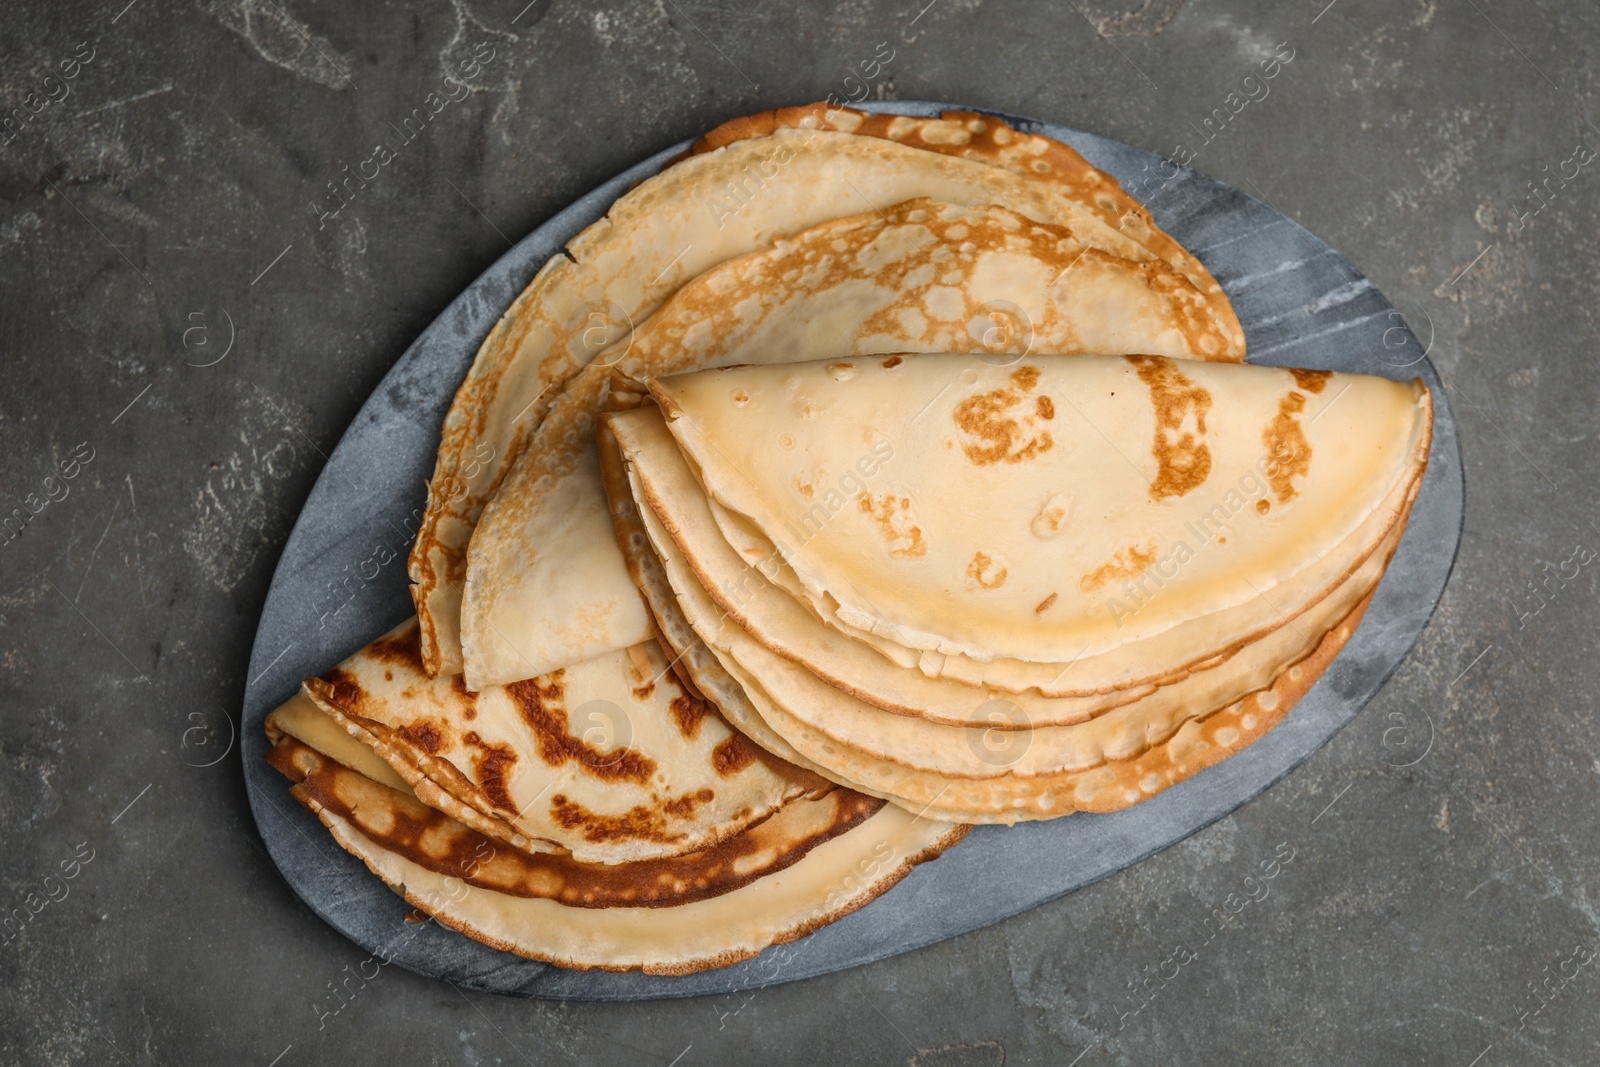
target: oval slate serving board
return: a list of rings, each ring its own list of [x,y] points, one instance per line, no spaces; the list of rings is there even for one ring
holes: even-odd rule
[[[1423,378],[1433,391],[1436,415],[1431,462],[1402,543],[1357,635],[1285,722],[1255,745],[1163,794],[1124,812],[974,830],[963,843],[860,911],[802,940],[733,967],[680,977],[564,970],[486,947],[435,923],[405,924],[409,906],[334,843],[318,821],[289,796],[287,781],[265,763],[264,717],[293,693],[300,678],[323,671],[412,613],[404,562],[424,502],[442,418],[483,337],[541,265],[631,186],[687,147],[687,142],[661,152],[603,184],[532,232],[449,305],[389,372],[330,457],[285,547],[271,586],[253,648],[241,725],[241,754],[252,809],[267,849],[291,886],[319,916],[363,948],[417,972],[481,990],[551,998],[626,1000],[726,993],[824,974],[906,952],[998,921],[1085,886],[1174,844],[1248,801],[1307,759],[1357,714],[1406,656],[1431,615],[1452,568],[1462,526],[1463,488],[1457,429],[1437,373],[1395,308],[1337,252],[1267,204],[1139,148],[1054,124],[1001,115],[1014,126],[1067,142],[1148,205],[1158,223],[1201,259],[1229,294],[1245,329],[1251,362]],[[933,115],[953,105],[899,101],[867,107],[898,114]]]

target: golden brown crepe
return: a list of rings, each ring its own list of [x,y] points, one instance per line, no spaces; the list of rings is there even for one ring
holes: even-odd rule
[[[528,681],[471,693],[458,676],[431,679],[421,667],[415,620],[410,620],[319,677],[306,680],[306,693],[341,729],[366,745],[409,784],[419,798],[478,830],[525,851],[560,851],[591,862],[619,862],[675,855],[707,847],[767,817],[790,799],[816,789],[818,782],[747,744],[710,706],[682,688],[654,641]]]
[[[715,370],[651,381],[674,437],[711,499],[746,523],[742,538],[759,535],[791,573],[806,604],[824,621],[932,674],[1014,690],[1049,686],[1084,695],[1169,678],[1265,634],[1335,589],[1391,532],[1426,464],[1432,410],[1421,382],[1146,357],[1034,356],[1005,368],[965,355],[909,355],[900,361],[871,359]]]
[[[1230,606],[1178,621],[1217,642],[1143,688],[1068,699],[976,687],[892,661],[837,618],[837,596],[813,597],[786,561],[821,538],[831,522],[872,501],[872,480],[901,455],[915,457],[906,478],[928,472],[929,495],[961,483],[949,471],[955,441],[906,435],[903,401],[860,410],[812,384],[822,369],[830,382],[847,387],[863,360],[702,373],[648,384],[667,417],[625,386],[612,398],[601,441],[618,545],[680,666],[756,742],[828,777],[938,818],[1004,822],[1125,806],[1199,768],[1197,743],[1229,748],[1306,691],[1349,634],[1396,547],[1426,462],[1429,426],[1426,392],[1380,379],[1253,368],[1215,368],[1206,402],[1225,416],[1290,381],[1308,393],[1353,391],[1362,411],[1332,438],[1301,435],[1289,460],[1268,466],[1257,507],[1226,530],[1233,542],[1250,544],[1243,522],[1265,523],[1276,505],[1284,525],[1258,534],[1243,567],[1267,554],[1323,551],[1334,560],[1287,559],[1268,599],[1274,618],[1263,627]],[[760,521],[710,492],[712,468],[720,467],[756,502],[779,486],[833,485],[844,499],[801,535],[775,523],[787,552],[763,540]],[[1059,447],[1066,457],[1041,481],[1075,483],[1101,526],[1118,518],[1112,506],[1134,496],[1131,510],[1158,524],[1160,508],[1141,507],[1149,477],[1092,498],[1094,455],[1073,457],[1083,437],[1060,431],[1040,453]],[[1008,489],[970,481],[947,512],[937,498],[914,536],[936,546],[941,537],[1004,525]],[[1039,357],[1008,371],[1077,395],[1087,408],[1127,377],[1095,383],[1117,361]],[[944,384],[988,400],[979,360],[909,355],[886,371],[926,363],[928,386]],[[1313,444],[1333,441],[1341,454],[1322,462],[1359,470],[1356,479],[1311,479]],[[868,470],[838,465],[838,452],[901,434]],[[1320,546],[1294,519],[1306,505],[1288,506],[1301,494],[1343,492],[1344,499],[1316,501],[1308,514],[1314,532],[1333,529]],[[1221,434],[1200,439],[1224,464],[1248,460],[1249,449]],[[1134,636],[1110,650],[1137,662],[1153,642]],[[1112,435],[1150,433],[1125,413],[1106,421]],[[955,600],[948,581],[929,598],[947,612]],[[1304,573],[1338,576],[1331,584],[1299,580]],[[1226,572],[1215,568],[1199,580],[1225,583]],[[1268,449],[1275,436],[1264,433],[1255,448]],[[1147,360],[1119,361],[1140,371]]]
[[[649,623],[611,541],[592,441],[592,425],[605,381],[617,372],[656,376],[720,366],[916,351],[982,351],[1004,364],[1030,351],[1070,354],[1105,351],[1136,351],[1199,359],[1241,360],[1244,347],[1193,284],[1165,263],[1129,261],[1086,244],[1066,227],[1035,222],[999,206],[970,208],[919,199],[867,214],[834,220],[709,270],[678,290],[652,317],[567,383],[527,451],[484,511],[471,541],[461,618],[467,685],[503,684],[646,639]]]
[[[963,836],[967,829],[919,819],[849,790],[833,789],[818,797],[795,799],[768,819],[704,851],[673,858],[611,865],[582,863],[565,856],[533,856],[483,836],[395,788],[378,783],[279,730],[267,760],[297,784],[291,792],[328,827],[336,840],[412,903],[444,924],[498,948],[572,968],[681,974],[749,959],[768,945],[790,941],[850,913],[890,888],[916,865],[933,858]]]
[[[641,515],[671,591],[670,603],[651,597],[658,613],[670,619],[676,613],[737,684],[737,696],[716,679],[695,678],[726,709],[746,704],[728,717],[753,739],[776,752],[835,781],[888,798],[918,813],[970,823],[1058,817],[1073,810],[1113,810],[1145,796],[1140,787],[1152,770],[1130,777],[1132,768],[1160,765],[1159,748],[1195,732],[1188,724],[1226,710],[1235,721],[1297,699],[1312,683],[1346,638],[1398,541],[1398,530],[1340,593],[1259,643],[1270,645],[1265,657],[1248,647],[1231,660],[1082,723],[1064,727],[1036,727],[1018,704],[992,697],[981,704],[993,718],[987,727],[954,728],[871,707],[830,686],[809,671],[766,650],[712,603],[650,511]],[[694,656],[677,661],[693,671]],[[682,629],[663,621],[664,633]]]
[[[840,110],[815,114],[812,122],[790,111],[717,132],[717,148],[706,147],[631,190],[542,269],[485,340],[446,417],[429,499],[409,565],[422,632],[423,662],[431,675],[461,670],[460,603],[467,574],[466,549],[485,505],[497,493],[563,383],[642,322],[684,281],[720,263],[841,215],[878,210],[921,196],[964,205],[1000,204],[1036,220],[1069,226],[1086,244],[1137,262],[1168,261],[1207,297],[1211,315],[1243,346],[1243,332],[1215,281],[1106,176],[1094,171],[1069,147],[974,116],[875,122],[858,112]],[[620,647],[643,620],[621,599],[610,616],[589,621],[612,647]]]
[[[730,120],[698,139],[686,155],[706,154],[748,138],[768,136],[779,130],[834,130],[864,137],[874,137],[1000,167],[1036,181],[1049,183],[1068,196],[1089,206],[1100,220],[1181,271],[1212,301],[1217,317],[1237,323],[1230,304],[1217,283],[1189,251],[1154,224],[1146,207],[1123,190],[1115,178],[1089,164],[1075,149],[1048,137],[1019,131],[991,115],[955,110],[944,111],[938,119],[872,113],[820,104],[783,108]]]

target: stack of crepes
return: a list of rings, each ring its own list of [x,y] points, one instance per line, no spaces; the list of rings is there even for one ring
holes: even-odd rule
[[[859,908],[962,837],[968,824],[1109,809],[1150,794],[1260,735],[1309,686],[1348,635],[1396,542],[1427,451],[1426,393],[1375,379],[1242,367],[1244,335],[1219,285],[1115,183],[1067,146],[973,113],[914,119],[812,105],[732,121],[626,195],[542,269],[486,339],[446,418],[425,517],[410,560],[417,615],[318,678],[268,718],[273,762],[340,843],[425,913],[486,943],[566,966],[681,973],[742,960]],[[1217,537],[1177,544],[1213,503]]]
[[[1135,356],[1032,356],[1007,364],[970,354],[906,355],[711,370],[647,380],[647,394],[619,387],[603,426],[602,453],[619,542],[665,639],[694,680],[750,738],[801,767],[923,815],[970,824],[1122,809],[1158,793],[1263,736],[1309,688],[1352,634],[1397,544],[1427,460],[1432,411],[1424,387],[1375,377]]]

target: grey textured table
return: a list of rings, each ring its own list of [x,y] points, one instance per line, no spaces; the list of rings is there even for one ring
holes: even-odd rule
[[[1586,80],[1600,15],[1551,5],[1202,2],[858,5],[800,10],[667,4],[603,9],[459,0],[422,9],[261,1],[116,3],[8,8],[0,29],[0,338],[0,514],[31,515],[21,537],[0,540],[0,905],[26,919],[0,943],[0,1063],[295,1063],[742,1062],[1029,1063],[1594,1063],[1600,1056],[1600,916],[1593,902],[1600,758],[1588,719],[1594,702],[1594,389],[1588,361],[1594,208]],[[861,90],[885,97],[953,99],[1043,117],[1176,155],[1291,214],[1342,252],[1406,313],[1443,376],[1460,425],[1469,504],[1457,573],[1414,655],[1355,722],[1287,780],[1198,836],[1095,886],[989,929],[854,971],[749,993],[621,1006],[498,999],[383,968],[341,1001],[333,987],[374,966],[298,902],[260,849],[231,752],[255,622],[288,529],[329,451],[378,380],[421,329],[516,237],[626,165],[736,113]],[[328,190],[435,91],[438,114],[345,203]],[[1226,927],[1205,922],[1269,856],[1294,857]],[[1283,41],[1294,56],[1269,83],[1245,80]],[[471,94],[446,97],[445,71],[475,57]],[[895,54],[872,80],[858,70],[886,46]]]

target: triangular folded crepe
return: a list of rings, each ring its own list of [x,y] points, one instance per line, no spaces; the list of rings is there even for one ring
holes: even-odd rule
[[[1240,360],[1244,346],[1233,320],[1219,321],[1205,295],[1163,262],[1138,263],[1108,254],[1061,226],[1035,222],[1003,207],[966,208],[923,199],[826,223],[710,270],[679,290],[650,319],[568,382],[525,454],[484,512],[471,543],[461,621],[468,685],[504,684],[644,639],[649,627],[609,537],[592,444],[592,423],[604,384],[612,374],[663,375],[732,364],[804,361],[825,356],[920,351],[976,351],[1006,363],[1030,350],[1062,353],[1137,351],[1189,358]]]
[[[469,826],[527,852],[567,852],[579,860],[611,863],[675,855],[705,848],[767,817],[787,801],[817,788],[817,781],[751,746],[700,698],[684,690],[654,641],[507,687],[468,692],[458,676],[431,680],[422,669],[413,619],[305,685],[305,693],[340,730],[357,739],[412,788],[419,798]],[[290,723],[285,730],[313,745],[326,733],[310,736]]]
[[[618,538],[676,663],[753,740],[786,759],[930,817],[965,822],[1000,822],[1057,817],[1075,811],[1116,811],[1164,790],[1258,739],[1314,684],[1351,635],[1371,595],[1367,592],[1351,605],[1345,592],[1260,644],[1303,649],[1290,656],[1265,650],[1277,668],[1266,672],[1260,651],[1248,648],[1235,661],[1171,689],[1188,692],[1188,702],[1136,702],[1078,727],[1036,729],[1018,705],[991,699],[989,729],[954,730],[863,706],[761,648],[715,606],[649,505],[637,501],[638,468],[628,468],[615,433],[602,433],[602,453]],[[767,672],[801,695],[783,704],[735,656],[734,649],[766,659]],[[1370,590],[1401,535],[1397,527],[1374,558],[1347,583],[1352,591]],[[626,438],[646,419],[609,417],[606,428]],[[917,760],[953,764],[972,778],[915,767]],[[900,727],[891,744],[883,744],[885,723]],[[854,739],[872,744],[876,730],[877,751],[864,751]],[[1154,708],[1149,722],[1139,721],[1144,710]]]
[[[790,801],[769,818],[709,848],[681,856],[611,865],[586,863],[564,856],[530,855],[474,831],[397,787],[362,773],[284,728],[282,709],[267,720],[275,745],[267,760],[296,783],[292,793],[328,827],[336,840],[414,905],[447,925],[495,947],[573,968],[682,974],[748,959],[769,945],[796,939],[858,908],[893,886],[916,864],[932,859],[963,836],[967,829],[918,818],[849,790],[835,789]]]
[[[944,770],[976,777],[1082,769],[1167,736],[1181,720],[1174,717],[1224,705],[1268,683],[1284,668],[1310,652],[1325,632],[1350,612],[1381,576],[1387,555],[1374,552],[1339,587],[1296,619],[1212,666],[1164,685],[1133,688],[1087,698],[1050,698],[1031,691],[1018,694],[927,676],[916,668],[898,666],[864,644],[824,624],[797,599],[762,576],[771,563],[742,560],[721,534],[702,490],[668,432],[658,409],[648,407],[606,418],[628,462],[631,494],[651,509],[652,549],[692,573],[717,610],[712,633],[728,630],[732,647],[713,635],[713,643],[727,651],[771,693],[816,726],[828,728],[808,715],[841,698],[867,704],[847,716],[884,738],[877,753],[890,760],[917,760],[919,741],[953,727],[1017,729],[1025,725],[1049,742],[1030,753],[1039,766],[1018,759],[1001,766],[977,752],[962,771],[947,765]],[[1094,734],[1063,729],[1092,720],[1102,724]],[[908,715],[940,725],[918,735]],[[776,661],[777,657],[806,669],[792,672]],[[834,690],[815,690],[811,683],[828,682]]]
[[[1064,144],[1012,131],[997,120],[959,114],[950,120],[898,118],[888,123],[872,122],[860,113],[814,107],[810,117],[788,110],[781,119],[718,133],[718,148],[699,152],[633,189],[541,269],[484,342],[445,419],[430,495],[408,566],[422,629],[423,662],[431,675],[461,670],[460,603],[467,572],[466,550],[480,515],[522,453],[562,383],[645,319],[685,280],[727,260],[841,215],[879,210],[920,196],[965,205],[1001,204],[1034,219],[1068,225],[1086,243],[1137,262],[1168,261],[1205,296],[1211,317],[1227,326],[1241,346],[1243,337],[1221,288],[1192,257],[1151,224],[1145,210]],[[587,622],[619,648],[642,626],[642,616],[625,600],[616,601],[612,615]]]
[[[915,652],[929,673],[1010,687],[1017,663],[1073,678],[1072,692],[1085,694],[1167,679],[1256,639],[1335,590],[1397,525],[1426,462],[1432,411],[1423,386],[1372,377],[1135,357],[1033,357],[1006,368],[958,354],[711,370],[650,383],[675,439],[710,497],[771,542],[817,615],[843,629]]]

